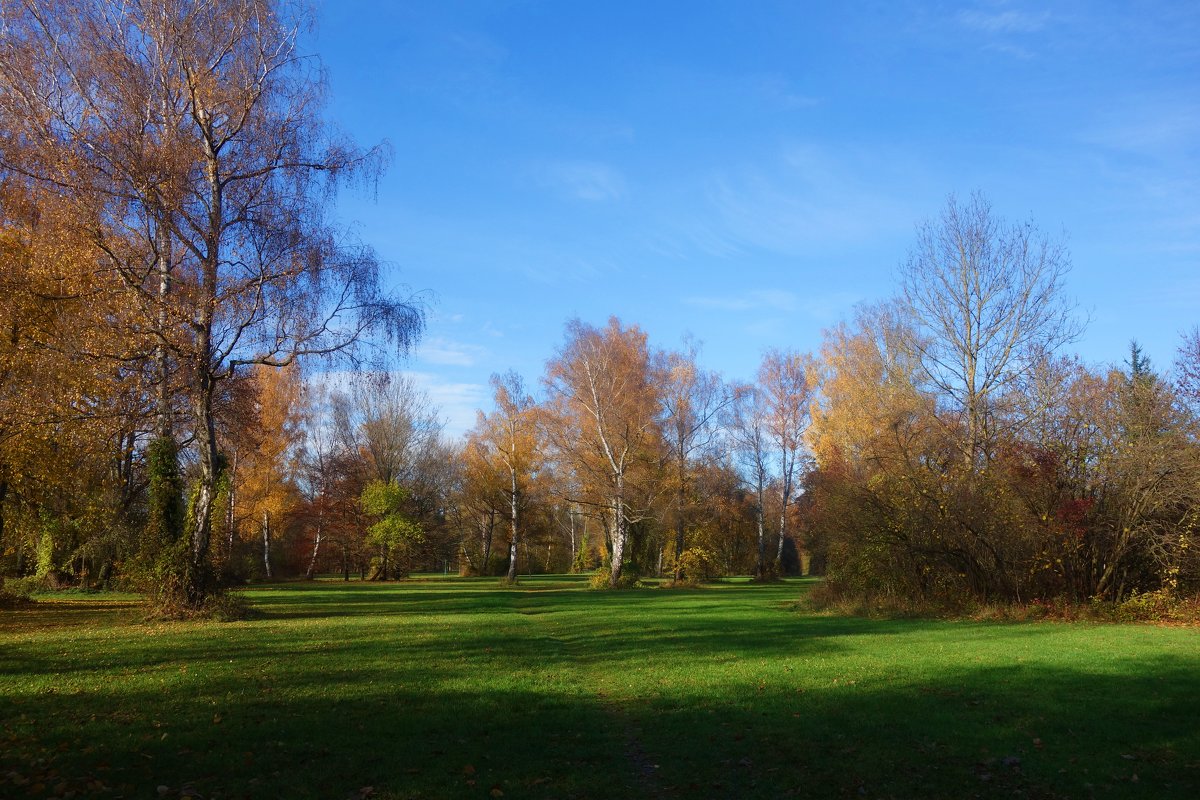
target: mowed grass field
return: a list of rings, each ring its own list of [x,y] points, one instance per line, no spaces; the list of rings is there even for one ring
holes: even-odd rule
[[[769,585],[731,583],[691,590],[587,591],[582,577],[524,578],[518,587],[501,588],[492,580],[440,578],[385,585],[331,582],[258,588],[246,592],[260,617],[236,623],[145,623],[134,598],[60,594],[28,610],[0,612],[0,797],[425,798],[1091,797],[1200,798],[1200,630],[1186,628],[1046,623],[1013,624],[847,618],[806,613],[794,604],[812,585],[802,580]]]

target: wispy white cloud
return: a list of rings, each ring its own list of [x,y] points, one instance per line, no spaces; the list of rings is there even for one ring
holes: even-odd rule
[[[684,304],[699,308],[740,312],[769,310],[780,311],[795,311],[798,305],[797,297],[793,292],[777,289],[747,291],[739,295],[725,296],[696,296],[684,298]]]
[[[857,304],[865,300],[865,295],[849,291],[835,291],[826,293],[805,296],[801,303],[801,310],[807,316],[819,322],[826,323],[831,323],[842,317]]]
[[[988,34],[1010,34],[1033,33],[1045,29],[1052,16],[1046,11],[1033,12],[1016,9],[994,10],[987,10],[980,8],[961,10],[957,15],[958,22],[965,27]]]
[[[1028,10],[1013,6],[1004,0],[994,1],[961,10],[953,18],[953,24],[969,33],[975,40],[972,44],[985,50],[1002,54],[1023,60],[1033,59],[1037,56],[1036,37],[1044,32],[1056,21],[1047,10]]]
[[[822,101],[817,97],[798,91],[787,79],[780,75],[773,74],[754,78],[750,82],[751,91],[775,106],[788,110],[811,108],[819,105]]]
[[[435,373],[422,371],[406,371],[405,374],[410,377],[419,388],[426,392],[439,411],[439,415],[445,422],[444,432],[448,436],[456,438],[463,436],[475,423],[477,410],[483,408],[488,402],[488,387],[484,384],[453,381]]]
[[[1173,159],[1187,151],[1200,152],[1200,111],[1193,102],[1167,97],[1139,97],[1119,105],[1120,113],[1112,113],[1093,130],[1084,135],[1086,140],[1106,147],[1154,157],[1169,156]]]
[[[426,394],[436,415],[444,423],[443,431],[447,436],[455,438],[462,437],[476,422],[476,411],[490,405],[490,388],[485,384],[452,380],[435,372],[419,370],[398,370],[391,373],[396,378],[402,377],[410,380],[415,387]],[[344,370],[332,370],[308,376],[309,385],[328,393],[351,393],[356,381],[361,379],[361,374]]]
[[[475,365],[480,357],[486,354],[486,350],[479,346],[455,341],[442,337],[432,337],[421,342],[414,353],[419,361],[437,365],[470,367]]]
[[[1079,139],[1090,154],[1097,174],[1102,174],[1109,185],[1121,187],[1125,215],[1144,216],[1147,221],[1147,239],[1139,245],[1142,251],[1186,253],[1195,251],[1197,244],[1197,222],[1200,218],[1200,112],[1189,98],[1169,93],[1148,93],[1124,98],[1121,102],[1097,109],[1095,118],[1079,135]]]
[[[552,161],[537,165],[534,169],[536,180],[543,186],[571,199],[593,202],[607,202],[621,199],[626,194],[626,182],[622,174],[612,166],[598,162],[584,161]]]
[[[1036,54],[1034,50],[1025,46],[1011,42],[993,41],[984,46],[986,50],[999,53],[1023,60],[1027,60],[1035,58]]]
[[[923,180],[902,158],[889,159],[883,154],[862,154],[849,149],[838,152],[800,142],[786,147],[777,161],[712,176],[706,189],[707,215],[714,230],[709,236],[726,248],[730,242],[742,249],[757,248],[790,255],[808,255],[816,248],[839,248],[910,228],[913,217],[913,192]],[[908,186],[903,196],[891,187]]]
[[[842,291],[817,294],[811,294],[781,289],[748,290],[740,294],[725,296],[696,296],[685,298],[682,303],[692,307],[722,311],[797,314],[817,320],[827,322],[836,319],[863,298],[859,294]]]

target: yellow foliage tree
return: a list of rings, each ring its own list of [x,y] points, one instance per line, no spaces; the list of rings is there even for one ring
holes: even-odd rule
[[[233,474],[234,516],[237,526],[243,530],[256,530],[262,545],[263,572],[267,578],[274,576],[271,554],[272,535],[300,500],[294,481],[296,448],[300,438],[300,410],[301,378],[297,367],[273,368],[256,364],[251,377],[254,388],[253,424],[244,430],[246,448]]]

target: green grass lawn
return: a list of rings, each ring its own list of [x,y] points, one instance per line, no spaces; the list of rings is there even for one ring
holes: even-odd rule
[[[1014,624],[864,619],[807,614],[793,607],[809,583],[727,584],[696,590],[587,591],[581,577],[528,578],[512,589],[488,580],[438,579],[387,585],[329,582],[260,588],[246,593],[262,616],[240,623],[145,623],[133,597],[56,595],[27,610],[0,612],[0,797],[221,797],[353,798],[871,797],[1200,797],[1200,631],[1185,628],[1047,623]]]

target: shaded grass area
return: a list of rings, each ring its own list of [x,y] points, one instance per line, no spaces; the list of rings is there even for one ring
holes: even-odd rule
[[[808,614],[794,610],[807,582],[723,585],[701,589],[588,592],[584,579],[562,575],[500,588],[493,579],[434,579],[389,585],[329,582],[260,588],[246,593],[261,618],[229,624],[144,623],[130,598],[50,597],[31,609],[0,613],[0,796],[156,796],[248,797],[680,797],[1200,797],[1200,635],[1193,628],[879,620]]]

